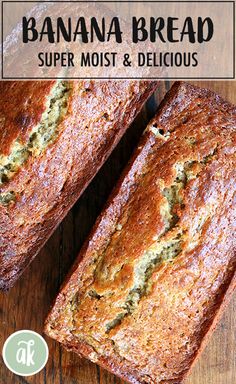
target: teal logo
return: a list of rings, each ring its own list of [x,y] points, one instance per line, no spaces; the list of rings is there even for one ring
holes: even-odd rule
[[[4,362],[8,369],[14,373],[21,376],[30,376],[35,374],[42,370],[46,364],[48,359],[48,347],[46,342],[43,337],[39,334],[33,331],[29,330],[20,330],[10,335],[5,342],[3,348],[2,353]]]

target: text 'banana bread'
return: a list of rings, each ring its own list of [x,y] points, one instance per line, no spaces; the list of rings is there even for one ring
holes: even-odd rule
[[[144,136],[131,161],[81,252],[82,261],[74,265],[72,273],[62,289],[46,322],[46,333],[63,344],[68,349],[79,353],[132,383],[179,384],[184,379],[215,325],[223,303],[230,295],[235,284],[235,271],[236,267],[235,248],[236,163],[235,152],[236,108],[213,93],[184,83],[176,83],[166,97],[156,116],[146,129]]]
[[[39,250],[97,172],[128,127],[147,98],[156,87],[157,82],[133,81],[81,81],[73,82],[59,81],[7,82],[1,81],[0,86],[0,251],[0,288],[9,288]]]

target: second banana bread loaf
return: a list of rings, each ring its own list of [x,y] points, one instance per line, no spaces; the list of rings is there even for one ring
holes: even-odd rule
[[[176,83],[168,94],[155,118],[149,125],[135,154],[81,252],[82,262],[75,264],[71,275],[62,289],[46,322],[46,333],[63,344],[68,349],[83,355],[120,376],[131,383],[174,384],[181,383],[204,344],[209,330],[213,329],[223,303],[230,295],[235,285],[235,233],[236,221],[235,202],[236,160],[235,156],[236,132],[236,108],[213,93],[184,83]]]

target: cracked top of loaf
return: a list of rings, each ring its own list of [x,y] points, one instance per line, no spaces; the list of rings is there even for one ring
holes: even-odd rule
[[[236,169],[235,146],[236,108],[223,100],[212,92],[183,83],[176,83],[162,103],[158,113],[148,126],[140,144],[95,226],[79,257],[80,262],[76,263],[70,276],[62,289],[46,322],[46,333],[64,345],[119,375],[131,383],[181,383],[202,345],[205,335],[213,323],[228,288],[233,282],[235,267],[235,177]]]
[[[0,250],[0,288],[9,288],[19,276],[72,206],[107,158],[134,118],[146,99],[157,86],[157,82],[139,81],[86,81],[28,81],[0,82]]]

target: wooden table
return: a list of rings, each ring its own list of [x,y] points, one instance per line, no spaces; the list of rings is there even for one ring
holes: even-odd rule
[[[149,100],[141,113],[99,173],[40,253],[28,268],[16,285],[7,293],[0,293],[0,319],[1,329],[0,346],[1,350],[5,340],[12,332],[22,329],[32,329],[42,334],[43,323],[53,299],[58,291],[59,287],[70,267],[91,227],[95,220],[120,173],[127,161],[147,122],[152,116],[157,106],[170,86],[170,82],[162,82],[154,97]],[[32,377],[22,378],[11,373],[0,360],[0,384],[122,384],[121,380],[90,362],[64,350],[59,344],[47,338],[50,354],[48,363],[44,370]],[[234,313],[234,308],[236,304],[236,296],[234,296],[209,344],[194,368],[186,384],[236,384],[236,317]],[[215,90],[225,98],[236,103],[236,82],[202,82],[198,84]]]

